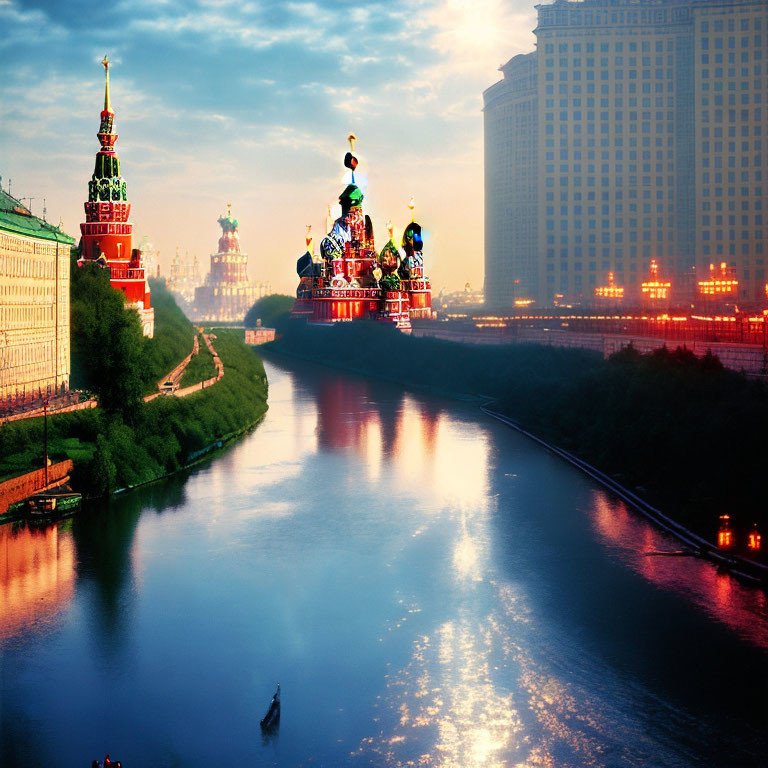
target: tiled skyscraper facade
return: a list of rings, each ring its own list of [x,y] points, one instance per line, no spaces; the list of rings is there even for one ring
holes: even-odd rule
[[[768,193],[768,33],[768,1],[747,3],[712,3],[698,9],[694,17],[694,78],[696,221],[696,247],[698,272],[712,262],[726,262],[737,267],[737,276],[746,290],[739,293],[752,298],[763,293],[767,275],[764,261],[768,256],[768,212],[763,210]]]
[[[505,78],[484,92],[485,202],[486,209],[485,230],[485,252],[494,254],[494,258],[486,260],[484,293],[487,307],[502,309],[513,305],[515,299],[535,298],[538,294],[538,125],[537,53],[517,56],[500,68]]]
[[[765,287],[763,201],[768,161],[763,145],[768,127],[765,101],[768,4],[763,0],[559,0],[552,4],[538,6],[537,49],[538,76],[537,166],[538,170],[537,225],[538,304],[547,306],[560,294],[568,300],[588,302],[610,270],[631,304],[639,298],[640,285],[654,258],[664,273],[672,276],[677,302],[683,302],[685,286],[692,287],[694,276],[708,271],[709,263],[725,261],[735,267],[740,281],[740,300],[762,300]],[[490,275],[503,273],[496,262],[505,258],[494,235],[502,228],[504,202],[495,200],[486,207],[486,271]],[[499,84],[486,91],[486,125],[493,105],[489,97]],[[493,158],[486,151],[486,179]],[[510,196],[511,217],[519,215]]]

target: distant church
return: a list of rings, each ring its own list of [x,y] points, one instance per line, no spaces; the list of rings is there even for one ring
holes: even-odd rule
[[[222,234],[218,242],[218,252],[211,255],[210,270],[204,285],[195,288],[193,315],[194,321],[213,322],[235,322],[242,321],[247,311],[256,300],[269,292],[269,284],[255,284],[250,282],[247,274],[248,260],[247,254],[241,250],[238,230],[239,221],[231,216],[231,205],[227,205],[227,216],[220,216],[218,222],[222,230]]]

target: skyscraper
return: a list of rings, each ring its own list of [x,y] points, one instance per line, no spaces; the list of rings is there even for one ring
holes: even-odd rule
[[[484,294],[486,307],[494,308],[512,306],[515,300],[538,297],[538,167],[537,163],[538,121],[537,62],[536,53],[516,56],[500,68],[505,78],[484,92],[485,200],[486,211],[485,228],[486,265]]]
[[[486,291],[500,298],[514,291],[516,275],[505,275],[501,264],[510,258],[499,245],[509,217],[527,219],[531,213],[517,202],[521,186],[513,181],[513,191],[489,202],[489,180],[504,167],[493,168],[494,159],[527,140],[535,145],[537,176],[537,303],[546,306],[558,295],[587,304],[610,270],[631,304],[639,300],[641,281],[655,258],[663,274],[672,275],[674,301],[680,303],[696,275],[708,274],[710,262],[725,262],[737,271],[740,301],[758,301],[764,297],[766,228],[762,218],[768,158],[763,146],[768,131],[766,58],[768,27],[768,4],[761,0],[558,0],[538,7],[536,62],[537,119],[525,137],[517,133],[525,127],[507,121],[516,134],[506,145],[494,99],[501,83],[485,91],[486,142],[490,137],[499,145],[486,150]],[[500,275],[506,283],[493,289],[487,284]],[[507,81],[517,57],[502,68]]]

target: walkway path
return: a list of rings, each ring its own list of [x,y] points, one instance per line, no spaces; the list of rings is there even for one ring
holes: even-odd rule
[[[48,403],[48,415],[51,416],[56,414],[93,408],[97,407],[97,401],[93,398],[81,400],[82,393],[78,391],[70,391],[63,395],[49,398]],[[8,412],[0,417],[0,425],[8,422],[44,416],[45,408],[41,400],[38,404],[30,406],[20,406],[21,410],[17,412]]]
[[[185,359],[165,377],[158,382],[159,392],[147,396],[143,399],[148,402],[161,395],[172,395],[178,397],[183,397],[201,390],[218,382],[224,375],[224,367],[210,340],[216,336],[202,333],[203,339],[211,354],[217,371],[215,376],[208,379],[182,389],[178,389],[178,384],[181,379],[186,368],[193,357],[199,353],[199,347],[197,335],[195,333],[193,350],[191,354]]]
[[[148,402],[163,394],[168,394],[178,397],[183,397],[197,391],[214,384],[224,376],[224,367],[210,340],[213,336],[203,333],[203,338],[212,356],[217,371],[216,376],[182,389],[177,388],[184,372],[193,357],[199,353],[199,343],[195,332],[192,352],[168,374],[160,379],[157,383],[159,391],[145,397],[143,401]],[[72,392],[59,398],[50,398],[48,410],[48,416],[78,410],[94,408],[98,406],[97,399],[79,400],[74,397]],[[42,405],[26,411],[5,416],[0,416],[0,425],[7,422],[44,416],[44,409]],[[64,404],[60,407],[56,407],[60,403]]]

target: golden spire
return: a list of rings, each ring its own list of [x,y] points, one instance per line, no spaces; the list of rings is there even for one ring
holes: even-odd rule
[[[393,238],[393,225],[391,221],[392,220],[388,220],[386,224],[386,227],[389,234],[389,239],[392,240]]]
[[[228,203],[227,206],[227,218],[231,218],[231,203]]]
[[[350,145],[350,151],[354,153],[354,144],[356,140],[356,137],[354,133],[350,133],[347,139]]]
[[[105,98],[104,107],[104,111],[111,112],[110,102],[109,81],[109,61],[106,53],[102,63],[105,70],[106,75]]]
[[[408,207],[411,211],[411,221],[414,222],[415,220],[414,216],[415,204],[415,199],[412,197],[409,202]]]

